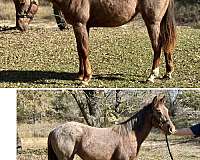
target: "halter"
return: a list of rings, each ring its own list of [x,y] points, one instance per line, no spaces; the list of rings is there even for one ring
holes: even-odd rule
[[[31,20],[35,17],[34,16],[32,13],[31,15],[29,14],[33,5],[37,5],[37,2],[34,0],[30,0],[30,5],[28,9],[26,10],[28,11],[22,11],[22,13],[18,13],[17,16],[17,18],[30,18]]]
[[[158,127],[161,129],[163,128],[161,127],[169,121],[167,118],[166,121],[163,117],[162,115],[160,119],[158,119],[153,113],[152,121],[153,122],[151,123],[156,122],[158,123]],[[174,160],[171,152],[168,140],[167,134],[165,134],[165,140],[167,144],[167,146],[171,160]]]
[[[164,117],[163,114],[159,120],[153,113],[152,122],[152,123],[155,122],[157,123],[159,128],[162,129],[163,125],[169,122],[169,120],[162,117]],[[153,112],[154,112],[154,111],[153,110]]]

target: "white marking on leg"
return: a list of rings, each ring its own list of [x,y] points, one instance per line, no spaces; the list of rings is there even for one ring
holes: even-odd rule
[[[156,68],[152,71],[155,76],[158,77],[159,75],[159,68],[160,67]]]
[[[172,72],[167,72],[164,77],[171,79],[172,77]]]
[[[152,72],[149,78],[148,77],[148,81],[153,82],[154,84],[154,79],[158,77],[159,75],[159,68],[160,67],[156,68],[153,70],[152,71]]]

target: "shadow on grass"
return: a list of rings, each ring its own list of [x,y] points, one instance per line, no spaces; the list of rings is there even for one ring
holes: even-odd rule
[[[33,82],[37,84],[38,83],[43,83],[42,80],[73,80],[71,81],[77,80],[77,73],[62,72],[44,71],[23,71],[11,70],[7,70],[5,71],[0,71],[0,83],[7,82],[11,82],[15,83],[22,82],[22,83]],[[115,80],[124,80],[123,75],[124,74],[103,74],[99,75],[93,75],[93,78],[91,79],[106,80],[112,81]],[[37,82],[38,81],[40,82]]]
[[[76,76],[76,73],[59,72],[43,71],[22,71],[12,70],[8,70],[6,71],[1,71],[0,74],[0,82],[14,82],[12,83],[21,82],[34,82],[38,80],[46,80],[50,79],[65,80],[75,80]]]
[[[105,74],[93,75],[92,79],[103,80],[107,80],[111,81],[118,80],[124,80],[126,79],[122,77],[125,75],[121,74],[117,73],[119,74]]]
[[[8,31],[13,30],[17,30],[19,29],[15,26],[16,27],[3,26],[4,27],[0,26],[0,32]]]

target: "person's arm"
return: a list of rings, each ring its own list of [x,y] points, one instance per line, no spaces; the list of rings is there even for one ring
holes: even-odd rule
[[[196,137],[200,137],[200,123],[197,124],[190,127],[191,130],[195,136]]]
[[[177,129],[174,134],[174,135],[181,136],[194,136],[194,135],[191,129],[189,128],[180,128],[182,129]]]

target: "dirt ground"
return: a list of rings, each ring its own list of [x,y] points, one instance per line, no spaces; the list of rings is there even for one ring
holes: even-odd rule
[[[200,159],[200,138],[196,139],[189,137],[184,138],[180,137],[170,136],[169,138],[170,148],[173,156],[175,160],[196,160]],[[150,134],[147,139],[143,143],[139,153],[138,159],[141,160],[170,160],[170,158],[165,140],[165,136],[161,134],[157,133],[150,133]],[[47,160],[47,138],[29,138],[23,139],[22,137],[22,141],[23,149],[21,153],[17,155],[17,160]],[[78,156],[74,159],[79,160],[81,159]]]

